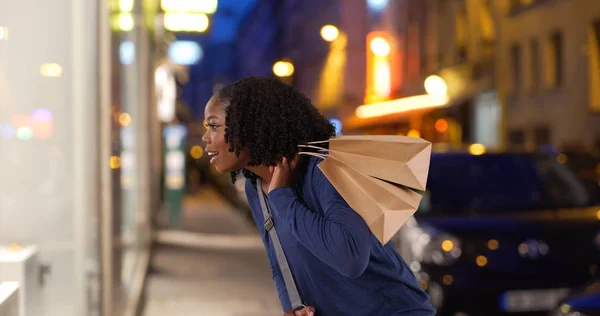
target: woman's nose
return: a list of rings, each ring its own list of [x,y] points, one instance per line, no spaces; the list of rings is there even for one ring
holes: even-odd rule
[[[208,130],[205,130],[207,131],[203,134],[202,138],[201,138],[204,143],[209,144],[210,142],[210,138],[208,134]]]

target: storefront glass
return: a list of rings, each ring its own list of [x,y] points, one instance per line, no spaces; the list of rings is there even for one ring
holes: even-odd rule
[[[151,43],[142,3],[132,0],[122,1],[102,0],[90,1],[68,0],[45,1],[27,0],[20,1],[0,0],[0,154],[0,265],[4,257],[32,249],[37,254],[25,290],[37,293],[34,300],[26,304],[28,315],[63,316],[112,315],[131,315],[136,305],[131,303],[141,287],[139,280],[145,273],[149,243],[149,212],[159,174],[151,169],[151,120]],[[155,1],[144,1],[148,8],[156,10]],[[0,282],[12,278],[0,272]]]
[[[56,0],[52,1],[24,0],[20,1],[0,0],[0,249],[0,260],[34,246],[37,254],[21,286],[24,293],[38,293],[26,296],[29,301],[25,304],[28,315],[64,316],[97,315],[99,311],[99,183],[97,173],[99,163],[97,108],[97,39],[96,26],[97,10],[95,1]],[[9,279],[14,277],[0,272],[0,278]]]
[[[151,66],[151,39],[147,25],[144,21],[145,16],[141,1],[120,0],[110,2],[111,16],[111,32],[110,36],[111,52],[111,108],[113,121],[112,128],[112,154],[116,162],[113,172],[113,238],[118,246],[113,253],[113,299],[112,310],[118,314],[131,310],[131,301],[139,289],[135,289],[140,269],[144,269],[143,257],[148,254],[149,216],[154,179],[159,176],[151,172],[151,148],[150,144],[151,132],[151,94],[150,90]]]

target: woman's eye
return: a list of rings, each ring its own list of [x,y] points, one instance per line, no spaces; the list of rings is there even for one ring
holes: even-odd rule
[[[219,125],[207,123],[204,123],[204,126],[206,129],[211,128],[212,130],[216,130],[219,126]]]

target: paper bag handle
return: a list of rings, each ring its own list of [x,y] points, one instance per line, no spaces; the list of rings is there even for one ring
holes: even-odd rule
[[[302,154],[307,155],[318,157],[324,159],[328,156],[327,155],[322,153],[300,151],[298,154]],[[308,148],[320,150],[324,150],[326,149],[317,146],[309,145],[298,145],[298,147],[303,148]]]
[[[305,155],[314,156],[322,159],[326,159],[327,157],[327,155],[314,153],[312,152],[299,152],[297,153],[301,155]]]
[[[310,145],[298,145],[298,147],[303,148],[308,148],[320,150],[326,150],[326,149],[321,147]],[[309,142],[308,144],[310,144]]]
[[[329,140],[324,140],[320,141],[317,141],[307,142],[307,144],[318,144],[325,143],[329,143]]]

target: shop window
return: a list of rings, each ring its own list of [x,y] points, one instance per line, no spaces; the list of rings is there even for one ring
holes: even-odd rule
[[[551,135],[550,130],[548,126],[539,126],[534,129],[534,138],[535,146],[538,147],[547,145],[551,144]]]
[[[511,147],[521,147],[525,145],[525,133],[523,129],[514,129],[510,131],[509,130],[508,137],[509,143]]]

